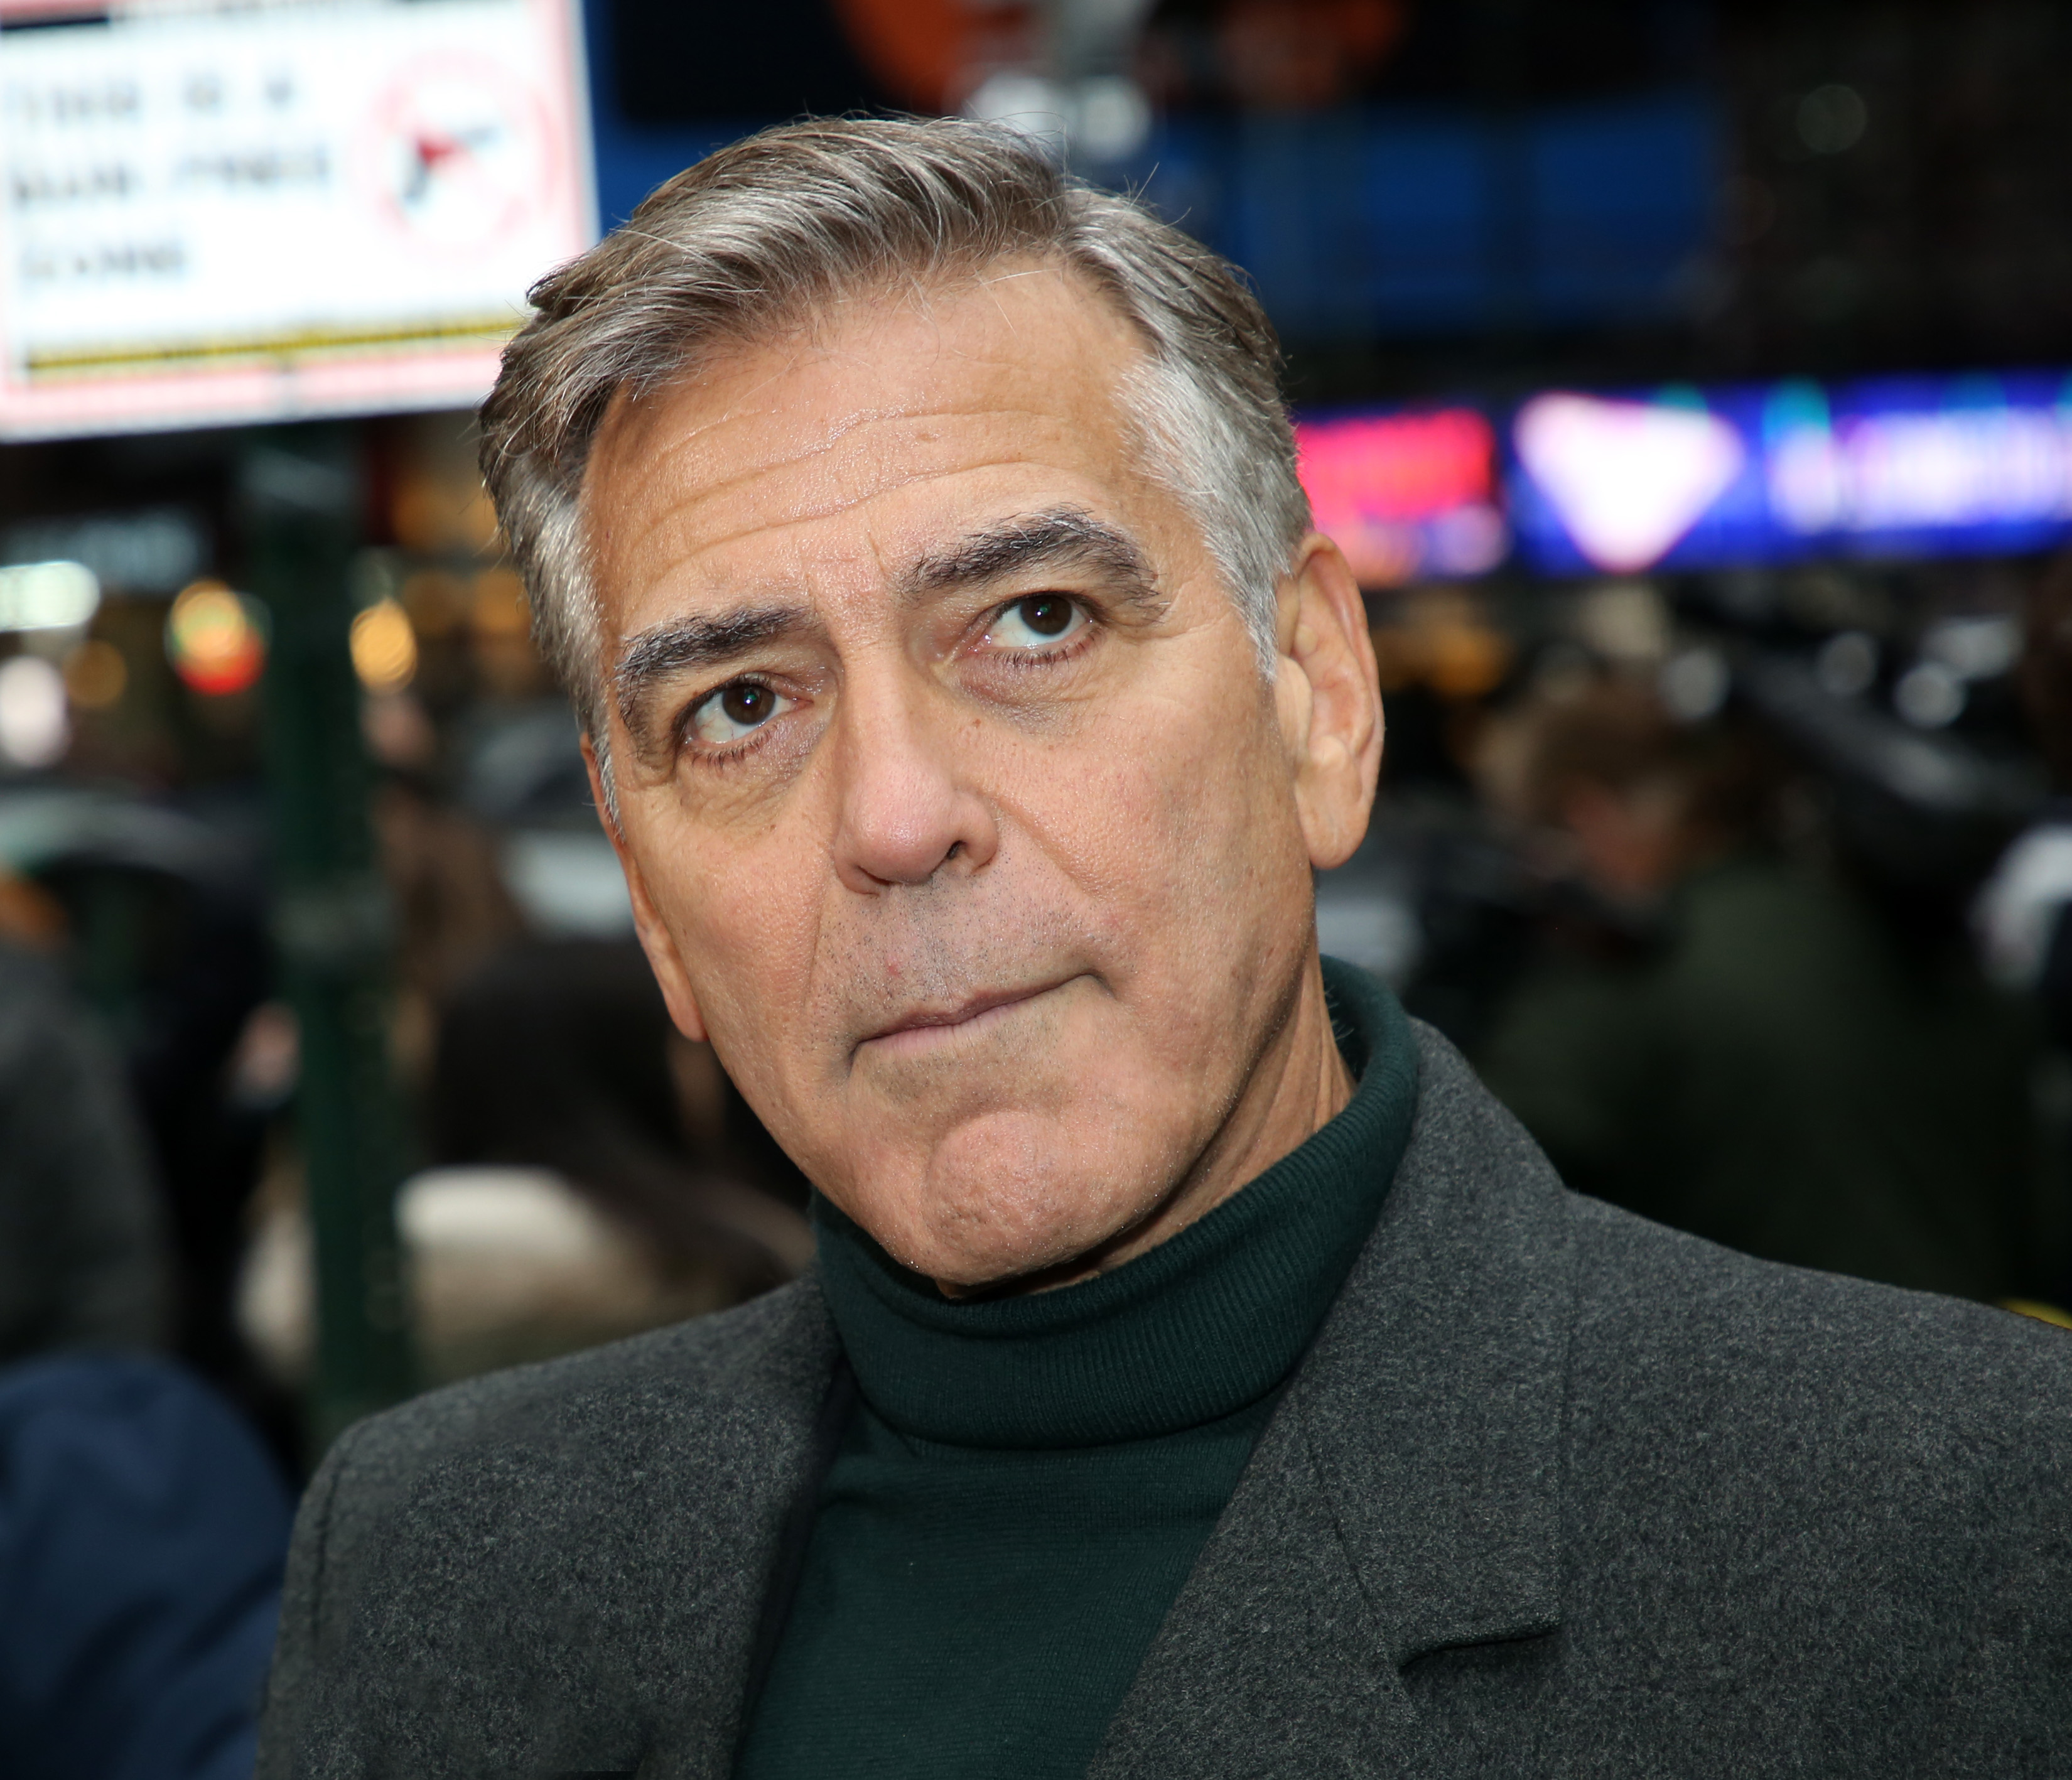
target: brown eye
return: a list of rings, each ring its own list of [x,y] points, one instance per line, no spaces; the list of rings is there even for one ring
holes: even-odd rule
[[[755,730],[788,705],[790,701],[761,680],[742,680],[730,682],[701,699],[692,710],[689,729],[694,739],[709,746],[723,746]]]
[[[1075,633],[1087,620],[1079,603],[1064,594],[1044,594],[1026,596],[1005,606],[994,619],[989,633],[992,641],[1009,648],[1026,650],[1057,641]]]
[[[720,694],[720,706],[726,718],[743,727],[752,727],[767,718],[773,699],[768,688],[755,683],[742,682],[728,686]]]
[[[1046,595],[1030,598],[1017,603],[1024,623],[1030,630],[1040,636],[1054,637],[1063,634],[1072,620],[1075,610],[1070,601],[1060,596]]]

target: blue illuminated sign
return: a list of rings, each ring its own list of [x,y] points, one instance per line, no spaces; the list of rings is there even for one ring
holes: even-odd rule
[[[1555,391],[1527,401],[1511,425],[1510,516],[1523,564],[1550,574],[1713,568],[1836,557],[1885,557],[2012,553],[2047,547],[2072,536],[2072,376],[2022,373],[1989,376],[1889,378],[1829,388],[1810,381],[1707,390],[1675,388],[1625,398]]]

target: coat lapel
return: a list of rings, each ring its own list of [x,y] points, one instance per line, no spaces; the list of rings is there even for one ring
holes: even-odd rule
[[[730,1512],[713,1513],[707,1500],[696,1566],[671,1577],[670,1590],[687,1636],[665,1636],[658,1641],[684,1657],[696,1655],[694,1684],[670,1690],[671,1710],[658,1713],[650,1741],[660,1752],[639,1764],[641,1780],[724,1780],[733,1769],[758,1661],[758,1643],[771,1605],[769,1595],[787,1532],[804,1533],[795,1523],[804,1498],[809,1527],[812,1496],[832,1451],[824,1425],[840,1346],[816,1276],[811,1271],[791,1291],[786,1315],[767,1342],[748,1354],[732,1380],[728,1429],[706,1424],[685,1431],[701,1452],[724,1451],[738,1491]]]
[[[1559,1622],[1557,1456],[1573,1272],[1559,1184],[1536,1149],[1445,1042],[1421,1027],[1419,1098],[1413,1134],[1376,1228],[1316,1345],[1299,1370],[1091,1767],[1088,1780],[1182,1774],[1200,1779],[1367,1774],[1408,1766],[1417,1745],[1417,1716],[1400,1676],[1404,1664],[1428,1651],[1548,1631]]]

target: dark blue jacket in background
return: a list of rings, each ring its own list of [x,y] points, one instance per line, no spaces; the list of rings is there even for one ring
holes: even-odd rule
[[[249,1780],[253,1770],[256,1708],[274,1635],[292,1503],[272,1461],[236,1414],[188,1375],[162,1360],[109,1355],[74,1355],[0,1370],[0,1769],[12,1780]]]

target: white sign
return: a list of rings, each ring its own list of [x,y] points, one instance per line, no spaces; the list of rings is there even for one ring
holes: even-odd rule
[[[72,0],[0,0],[0,435],[23,438],[467,405],[485,394],[530,283],[593,240],[595,225],[574,0],[286,0],[217,7],[150,5],[68,18]]]

